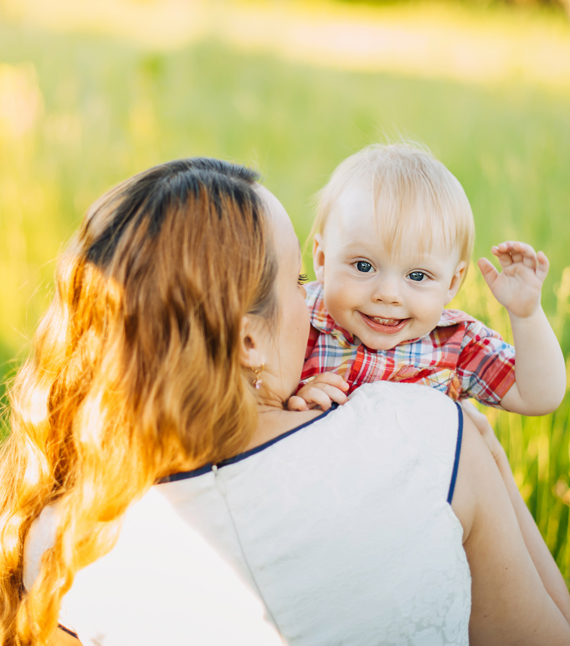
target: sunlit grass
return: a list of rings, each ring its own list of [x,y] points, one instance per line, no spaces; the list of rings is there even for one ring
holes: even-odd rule
[[[77,225],[86,207],[108,187],[147,166],[184,155],[218,156],[252,165],[264,172],[266,185],[280,198],[291,215],[301,241],[307,236],[313,215],[310,199],[341,160],[366,144],[384,139],[384,135],[412,137],[427,144],[461,180],[471,201],[477,224],[476,256],[489,255],[491,246],[505,239],[523,239],[546,251],[552,263],[542,299],[566,353],[570,355],[569,297],[570,293],[569,221],[570,153],[570,97],[556,88],[547,91],[522,79],[493,84],[317,68],[265,52],[248,53],[213,39],[173,51],[113,40],[110,36],[54,33],[25,22],[19,25],[0,23],[0,191],[0,357],[5,378],[27,353],[31,334],[52,290],[54,259]],[[570,576],[569,522],[570,486],[568,427],[570,408],[568,399],[554,415],[533,419],[488,411],[508,452],[520,488],[566,577]],[[490,296],[475,267],[454,303],[508,336],[507,316]]]

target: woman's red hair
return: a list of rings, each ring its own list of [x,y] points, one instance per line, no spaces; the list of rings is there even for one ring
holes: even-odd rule
[[[187,159],[160,165],[125,181],[98,200],[88,212],[76,237],[59,261],[55,296],[36,333],[32,358],[20,369],[11,392],[11,433],[0,453],[0,645],[11,646],[46,643],[56,627],[62,597],[71,586],[76,572],[110,550],[117,535],[118,524],[127,507],[161,477],[235,455],[249,442],[257,421],[255,396],[239,362],[239,343],[243,315],[250,313],[268,318],[274,311],[273,284],[277,269],[267,221],[255,186],[256,174],[242,167],[211,159]],[[57,501],[57,529],[55,544],[44,554],[40,575],[29,591],[23,589],[23,546],[31,524],[47,506]]]

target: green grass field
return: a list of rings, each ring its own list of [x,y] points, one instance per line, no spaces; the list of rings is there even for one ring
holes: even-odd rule
[[[523,239],[544,250],[552,263],[542,299],[568,357],[570,353],[570,270],[563,272],[570,264],[570,92],[563,88],[545,88],[516,79],[500,83],[470,83],[368,72],[340,71],[288,61],[266,53],[243,53],[214,38],[163,54],[108,37],[58,33],[0,20],[0,364],[4,382],[26,355],[35,325],[51,294],[54,260],[91,202],[113,184],[146,167],[176,157],[202,155],[229,158],[258,168],[293,218],[300,239],[305,240],[313,216],[312,197],[340,161],[364,145],[389,138],[410,138],[426,143],[462,182],[474,208],[477,230],[476,257],[490,253],[490,246],[506,239]],[[569,513],[570,485],[568,428],[570,408],[569,397],[554,415],[533,419],[489,411],[509,455],[522,492],[566,578],[570,581]],[[475,270],[453,305],[462,308],[507,334],[507,317],[489,296]]]

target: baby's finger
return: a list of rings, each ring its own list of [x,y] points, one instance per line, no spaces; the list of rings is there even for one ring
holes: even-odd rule
[[[521,256],[522,256],[522,262],[528,267],[534,270],[536,270],[538,264],[537,260],[537,256],[535,251],[531,245],[524,243],[520,242],[516,242],[514,245],[515,252]]]
[[[312,382],[314,384],[327,384],[333,386],[342,390],[348,390],[349,385],[342,376],[336,373],[330,372],[326,372],[320,374],[316,376]]]
[[[497,249],[499,253],[506,253],[510,254],[513,248],[514,242],[512,241],[506,241],[501,243],[495,247],[493,247],[493,249]]]
[[[521,251],[520,243],[513,241],[507,241],[499,244],[496,248],[498,252],[494,252],[503,267],[508,266],[513,263],[521,262],[523,258]]]
[[[492,252],[497,258],[502,267],[506,267],[512,264],[513,260],[511,254],[507,251],[501,250],[501,246],[492,247]]]
[[[518,241],[512,241],[511,240],[500,243],[497,247],[501,253],[523,253],[524,247],[530,246]]]
[[[537,266],[536,252],[531,245],[518,241],[508,241],[500,244],[498,247],[500,253],[508,253],[511,257],[513,263],[523,263],[531,269],[535,270]]]
[[[303,398],[298,396],[293,396],[288,399],[287,406],[288,410],[293,411],[305,411],[310,409],[307,404]]]
[[[498,276],[498,271],[490,261],[486,258],[482,258],[478,260],[478,265],[481,272],[486,283],[491,287],[492,284]]]
[[[549,268],[549,263],[548,259],[542,251],[538,251],[537,256],[538,266],[536,272],[537,277],[542,281],[546,278]]]
[[[303,397],[308,404],[316,404],[324,411],[328,410],[332,404],[331,399],[326,392],[322,389],[318,387],[310,387],[307,391],[303,393]]]
[[[322,389],[329,397],[333,401],[341,405],[345,403],[348,399],[347,395],[343,391],[338,388],[334,386],[327,385],[323,385]]]

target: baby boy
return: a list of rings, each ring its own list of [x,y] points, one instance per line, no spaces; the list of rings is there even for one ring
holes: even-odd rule
[[[520,242],[505,242],[492,249],[503,270],[499,273],[487,258],[477,263],[493,295],[509,312],[515,347],[504,342],[498,334],[464,312],[444,308],[458,292],[468,269],[474,238],[473,214],[464,191],[457,179],[425,150],[409,145],[370,146],[342,162],[322,191],[314,229],[313,259],[317,281],[306,286],[312,326],[301,385],[296,396],[289,399],[289,408],[300,410],[316,406],[327,409],[333,400],[343,404],[348,393],[362,384],[382,380],[425,384],[445,392],[454,399],[472,397],[484,404],[527,415],[543,415],[558,407],[565,393],[566,373],[561,349],[541,306],[541,288],[548,271],[547,256]]]

